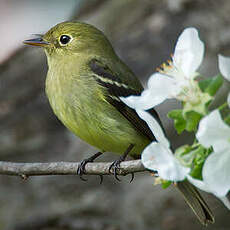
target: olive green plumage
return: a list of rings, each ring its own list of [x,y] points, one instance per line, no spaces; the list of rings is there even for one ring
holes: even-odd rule
[[[74,22],[65,22],[57,25],[51,29],[44,35],[39,38],[25,41],[28,44],[44,47],[47,56],[49,68],[46,81],[46,92],[53,111],[66,127],[83,140],[96,147],[101,151],[108,151],[123,154],[130,144],[135,145],[130,154],[136,158],[149,143],[155,139],[154,135],[143,120],[139,118],[135,111],[131,109],[121,102],[119,96],[139,95],[143,89],[139,81],[132,72],[118,57],[115,53],[110,43],[101,31],[90,25],[84,23]],[[209,222],[215,222],[212,214],[207,205],[193,185],[185,181],[178,183],[178,188],[183,194],[185,199],[196,214],[201,223],[206,225]],[[160,122],[160,119],[155,111],[151,109],[150,113]]]

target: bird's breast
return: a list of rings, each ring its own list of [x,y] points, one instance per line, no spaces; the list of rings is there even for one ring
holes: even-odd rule
[[[94,80],[89,77],[83,75],[76,78],[69,76],[66,78],[61,75],[56,75],[52,72],[48,72],[46,83],[46,93],[53,111],[66,127],[83,140],[96,147],[101,150],[122,153],[124,152],[130,143],[134,143],[137,146],[135,150],[137,154],[150,142],[137,132],[128,120],[127,120],[111,105],[105,100],[105,97],[101,88]]]

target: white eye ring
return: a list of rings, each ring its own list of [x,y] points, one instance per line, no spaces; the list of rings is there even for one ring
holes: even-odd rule
[[[67,45],[72,39],[72,37],[68,35],[64,34],[60,36],[59,40],[61,45]]]

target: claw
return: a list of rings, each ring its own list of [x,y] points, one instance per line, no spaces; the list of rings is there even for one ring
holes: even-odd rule
[[[110,173],[113,173],[114,176],[116,180],[121,181],[118,176],[117,173],[120,168],[120,164],[121,160],[120,159],[115,161],[110,165],[109,170]]]
[[[133,181],[134,177],[134,173],[132,171],[131,175],[131,178],[130,183]]]
[[[109,173],[113,174],[116,180],[121,181],[118,176],[118,174],[117,174],[120,169],[120,163],[125,160],[125,159],[134,146],[133,144],[130,144],[126,151],[124,153],[120,158],[112,163],[109,168]],[[130,182],[132,182],[132,181],[134,177],[133,173],[132,172],[132,177]],[[113,172],[112,170],[113,167]]]
[[[101,152],[97,152],[97,153],[93,155],[93,156],[82,161],[78,167],[77,171],[77,175],[79,175],[81,180],[83,181],[87,181],[87,179],[83,178],[83,176],[85,173],[85,167],[87,163],[92,162],[98,157],[102,154],[104,153]],[[104,176],[100,175],[100,184],[102,183],[103,179],[102,177]]]
[[[110,166],[109,169],[109,173],[113,173],[112,169],[114,165],[114,161]]]
[[[80,164],[77,170],[77,175],[79,175],[80,179],[83,181],[87,181],[87,179],[83,178],[83,174],[85,173],[85,167],[88,162],[85,160],[83,160]]]
[[[114,171],[114,175],[115,179],[119,181],[120,182],[121,181],[118,176],[117,174],[117,170],[119,169],[115,168]]]

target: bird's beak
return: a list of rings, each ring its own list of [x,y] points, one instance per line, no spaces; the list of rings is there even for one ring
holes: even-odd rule
[[[40,37],[33,39],[31,39],[23,41],[24,44],[29,45],[36,46],[45,47],[49,45],[50,43],[46,41],[43,40],[42,35],[37,35]]]

